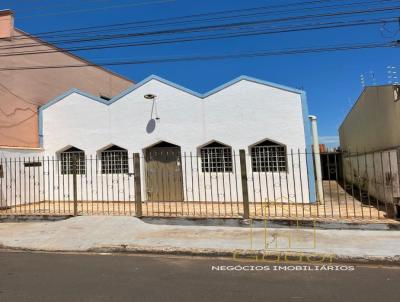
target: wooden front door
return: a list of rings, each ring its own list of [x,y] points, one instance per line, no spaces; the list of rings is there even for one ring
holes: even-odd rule
[[[150,201],[183,201],[183,183],[180,147],[154,147],[146,150],[146,154],[145,158],[146,162],[146,181],[147,199]]]

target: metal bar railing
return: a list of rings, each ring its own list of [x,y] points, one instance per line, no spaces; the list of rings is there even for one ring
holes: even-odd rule
[[[373,153],[339,152],[321,153],[323,175],[324,201],[313,202],[310,195],[315,184],[309,177],[310,172],[309,153],[298,149],[294,150],[286,149],[284,155],[269,147],[260,152],[230,151],[214,151],[206,155],[192,152],[159,151],[155,157],[142,156],[138,153],[128,158],[127,167],[122,167],[115,157],[99,158],[95,156],[72,156],[62,158],[50,157],[0,158],[0,214],[14,214],[29,215],[42,214],[65,215],[81,215],[85,214],[178,217],[234,217],[238,218],[351,219],[395,219],[397,203],[400,197],[399,168],[398,150],[377,151]],[[114,162],[103,163],[106,159]]]

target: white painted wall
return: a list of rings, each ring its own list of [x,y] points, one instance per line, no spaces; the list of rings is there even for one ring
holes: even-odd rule
[[[135,152],[142,153],[145,148],[161,141],[166,141],[180,146],[182,151],[195,155],[199,147],[214,139],[232,147],[237,153],[237,173],[218,173],[218,177],[201,172],[195,167],[189,169],[188,161],[184,175],[189,181],[184,180],[186,185],[185,200],[201,200],[205,198],[216,200],[242,200],[238,149],[244,149],[248,152],[250,146],[265,139],[273,140],[286,145],[289,154],[292,148],[295,153],[299,150],[304,153],[306,146],[301,98],[300,94],[248,80],[241,80],[205,98],[201,98],[153,78],[110,105],[103,104],[78,93],[72,93],[42,111],[43,139],[43,156],[54,156],[69,145],[84,150],[87,156],[94,156],[104,147],[114,144],[127,149],[130,155]],[[292,161],[288,156],[288,173],[258,173],[252,176],[250,156],[247,158],[249,181],[249,193],[250,201],[269,201],[285,202],[289,201],[309,202],[309,196],[306,159],[304,154]],[[153,133],[146,133],[146,126],[151,118],[152,101],[144,99],[144,94],[157,94],[157,110],[160,118]],[[224,196],[215,191],[217,184],[222,188],[235,178],[237,189]],[[84,196],[90,192],[79,192],[77,196]],[[43,191],[43,199],[51,198]],[[134,169],[130,161],[130,173]],[[141,191],[146,192],[145,183]],[[190,184],[193,175],[194,185]],[[215,192],[209,191],[212,186]],[[142,165],[142,174],[145,169]]]
[[[44,152],[44,149],[40,148],[18,148],[4,147],[0,147],[0,161],[2,160],[14,158],[35,158],[43,156]]]
[[[230,145],[235,150],[248,148],[248,146],[267,138],[286,144],[288,148],[305,148],[305,142],[300,95],[298,94],[244,80],[237,83],[204,99],[197,97],[156,80],[151,80],[114,103],[108,106],[76,93],[43,110],[43,146],[47,154],[54,154],[68,145],[72,145],[83,150],[88,154],[94,154],[102,148],[112,143],[128,149],[130,153],[139,151],[161,140],[179,145],[185,152],[196,151],[197,147],[211,140],[217,140]],[[157,95],[157,104],[160,120],[154,132],[150,134],[146,133],[146,127],[151,115],[152,102],[142,97],[149,93]]]

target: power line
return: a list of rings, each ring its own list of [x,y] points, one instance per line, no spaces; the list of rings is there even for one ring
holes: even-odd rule
[[[116,27],[132,25],[136,28],[151,27],[163,25],[173,25],[190,22],[204,22],[224,19],[229,18],[234,18],[249,17],[272,12],[274,8],[286,7],[284,11],[274,11],[274,14],[279,13],[298,12],[306,10],[309,10],[346,7],[356,5],[379,4],[390,2],[399,2],[396,0],[374,0],[372,1],[365,1],[342,4],[343,5],[336,5],[313,7],[305,8],[301,9],[297,8],[288,9],[286,5],[265,6],[236,10],[213,12],[168,18],[139,21],[122,23],[117,23],[105,25],[84,27],[52,31],[34,33],[30,34],[36,36],[44,38],[57,37],[62,35],[50,35],[48,34],[60,33],[64,33],[62,36],[82,34],[86,33],[116,30]],[[309,1],[293,3],[292,6],[307,5],[328,2],[335,2],[339,0],[327,0],[323,1],[319,0],[320,1]],[[14,38],[25,39],[31,38],[25,34],[15,35]],[[192,20],[197,17],[207,17],[207,19]],[[254,11],[257,13],[249,14],[243,14],[243,12],[250,12]],[[79,31],[74,34],[65,34],[66,32],[70,32]],[[85,32],[81,31],[89,29],[93,29],[93,31]],[[228,16],[233,13],[241,13],[238,15]],[[220,16],[218,17],[210,18],[210,16]],[[174,21],[183,20],[179,22],[170,22],[176,20]],[[147,26],[143,24],[149,24]],[[127,29],[126,27],[122,29]]]
[[[32,35],[38,36],[42,36],[46,34],[65,32],[75,31],[79,31],[87,29],[98,29],[119,26],[128,25],[149,24],[153,24],[157,22],[187,19],[198,17],[206,17],[218,15],[224,15],[232,13],[244,12],[257,10],[261,10],[273,8],[278,7],[287,7],[287,4],[283,5],[263,6],[258,7],[246,8],[242,9],[228,10],[213,12],[209,12],[205,13],[174,17],[166,18],[162,18],[140,21],[129,22],[121,23],[115,23],[111,24],[101,25],[82,27],[51,31],[32,33]],[[336,2],[340,0],[317,0],[313,1],[296,2],[290,5],[294,6],[316,3],[327,2]],[[380,0],[383,1],[393,1],[391,0]],[[19,37],[17,34],[15,37]],[[19,36],[25,36],[24,34]]]
[[[231,30],[245,29],[251,27],[258,29],[268,23],[291,22],[296,25],[281,27],[274,27],[268,30],[256,30],[244,32],[188,37],[161,40],[139,41],[135,43],[125,43],[98,45],[55,50],[54,52],[61,52],[135,46],[188,42],[216,39],[230,38],[243,36],[273,34],[287,32],[322,29],[365,25],[386,22],[396,22],[398,19],[383,19],[342,21],[308,24],[295,24],[294,22],[307,19],[311,19],[335,18],[343,16],[350,16],[354,14],[361,14],[381,12],[396,10],[400,9],[398,6],[370,9],[345,11],[320,14],[312,14],[288,17],[244,22],[238,22],[226,24],[219,24],[208,26],[203,26],[173,29],[158,31],[138,33],[130,33],[129,37],[144,37],[156,35],[184,33],[196,33],[208,31]],[[9,68],[2,68],[1,70],[22,70],[37,69],[60,68],[70,68],[103,65],[101,66],[114,65],[135,64],[158,63],[183,61],[198,60],[218,60],[230,58],[281,55],[288,55],[300,53],[321,52],[384,47],[390,47],[399,46],[393,42],[388,44],[382,43],[377,43],[370,45],[348,45],[337,47],[319,48],[315,49],[311,48],[272,51],[260,53],[245,53],[230,55],[206,56],[171,58],[160,58],[155,61],[149,60],[118,62],[108,62],[101,64],[94,64],[90,63],[81,65],[61,66],[32,66]],[[108,35],[101,36],[97,39],[91,39],[88,41],[96,41],[106,37],[106,40],[121,38],[121,35]],[[1,56],[24,54],[49,53],[47,52],[35,51],[37,52],[4,53],[0,55]],[[78,43],[83,41],[75,39],[76,40],[65,40],[71,43]],[[25,46],[20,44],[14,48]],[[10,47],[7,49],[12,49],[15,47]],[[86,38],[83,42],[87,42]]]
[[[17,98],[18,99],[26,103],[28,103],[34,105],[40,105],[39,103],[28,100],[20,96],[11,90],[1,83],[0,82],[0,87],[10,94]],[[33,111],[30,109],[23,109],[25,110],[29,110]],[[4,110],[3,113],[5,113]],[[10,115],[12,115],[11,113]]]
[[[273,30],[255,30],[237,33],[208,35],[170,39],[144,41],[140,41],[133,43],[125,43],[103,44],[90,46],[76,47],[61,49],[56,49],[32,51],[0,53],[0,57],[16,56],[23,55],[30,55],[54,53],[62,52],[61,53],[76,51],[83,51],[129,47],[147,46],[156,45],[179,43],[199,41],[210,40],[234,38],[250,36],[256,36],[274,34],[283,33],[304,31],[326,29],[361,26],[385,23],[397,23],[399,19],[395,18],[390,19],[361,20],[357,20],[346,23],[328,23],[308,24],[300,26],[299,25],[281,28],[276,28]]]
[[[10,71],[33,70],[51,69],[70,68],[79,68],[93,66],[105,66],[128,65],[134,65],[154,63],[165,63],[189,61],[201,61],[220,60],[244,58],[264,57],[273,56],[292,55],[312,53],[332,52],[339,51],[344,51],[364,49],[385,48],[391,48],[400,46],[400,40],[385,43],[352,44],[331,46],[326,47],[310,48],[290,49],[266,51],[252,52],[219,55],[199,56],[174,57],[137,60],[121,61],[114,61],[99,63],[90,63],[71,65],[59,65],[37,66],[24,66],[4,68],[0,68],[0,71]]]
[[[317,19],[322,18],[355,15],[375,13],[379,10],[381,12],[399,10],[400,6],[396,6],[394,7],[388,7],[376,9],[357,10],[349,11],[344,11],[331,13],[304,15],[282,18],[269,19],[253,21],[228,23],[229,24],[217,24],[205,26],[190,27],[153,31],[129,33],[125,34],[118,34],[95,36],[88,38],[64,40],[49,41],[52,43],[68,44],[107,40],[120,39],[149,36],[169,34],[190,33],[197,33],[207,31],[223,30],[232,29],[236,29],[251,26],[258,26],[270,23],[274,23],[290,21],[297,21],[309,19]],[[13,46],[6,46],[0,47],[0,49],[12,49],[36,46],[38,45],[42,45],[42,43],[32,43],[30,44],[21,44]]]
[[[112,9],[121,8],[134,7],[146,5],[150,5],[168,3],[174,2],[177,0],[154,0],[156,1],[152,1],[140,2],[131,4],[119,5],[108,6],[97,8],[86,9],[72,10],[61,12],[55,13],[39,14],[26,16],[22,16],[18,19],[29,19],[37,17],[56,16],[71,14],[80,13],[85,13],[99,11]]]
[[[156,23],[152,22],[147,25],[140,25],[140,23],[135,25],[116,26],[104,28],[105,29],[97,28],[93,30],[77,32],[76,33],[40,36],[43,38],[47,37],[48,38],[67,37],[65,36],[72,37],[81,36],[86,34],[103,32],[121,30],[125,30],[133,28],[137,29],[139,28],[158,27],[156,26],[174,25],[191,23],[196,22],[207,22],[219,20],[227,20],[236,18],[241,18],[258,17],[266,15],[271,13],[271,11],[261,12],[258,10],[254,13],[243,14],[235,15],[229,15],[210,18],[194,20],[184,20],[177,22],[172,22]],[[305,9],[287,9],[279,11],[273,11],[274,15],[284,14],[286,15],[292,12],[298,13],[305,10],[309,11],[314,10],[331,8],[338,8],[337,4],[328,6],[313,7]],[[382,4],[382,0],[375,1],[368,1],[353,3],[348,3],[340,6],[342,7],[346,6],[352,6],[360,4]],[[393,0],[383,0],[383,1],[387,2]]]
[[[76,2],[84,2],[84,4],[95,4],[101,2],[105,3],[106,5],[106,2],[113,2],[116,0],[75,0],[75,2],[70,0],[69,3],[61,3],[63,4],[57,3],[55,5],[54,1],[50,1],[53,3],[42,3],[47,1],[40,1],[40,5],[33,3],[36,1],[21,1],[24,2],[28,2],[28,7],[25,7],[18,9],[23,11],[28,10],[31,12],[38,9],[42,10],[42,8],[63,8],[70,7],[79,3]],[[20,1],[13,0],[12,2],[15,3]],[[35,6],[33,7],[29,6],[29,4],[33,4]]]

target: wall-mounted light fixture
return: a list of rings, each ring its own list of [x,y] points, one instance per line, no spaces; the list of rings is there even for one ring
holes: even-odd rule
[[[153,94],[146,94],[145,93],[144,98],[148,100],[152,100],[153,102],[151,114],[151,118],[153,118],[153,111],[155,114],[155,120],[158,121],[160,120],[159,115],[158,117],[157,106],[156,100],[157,96]]]
[[[157,96],[153,94],[147,94],[143,96],[145,97],[143,98],[150,100],[154,100]]]

